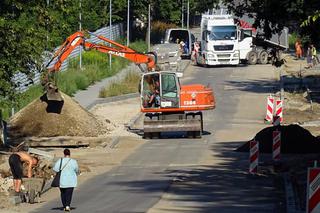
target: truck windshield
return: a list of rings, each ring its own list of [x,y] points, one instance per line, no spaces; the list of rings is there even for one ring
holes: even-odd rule
[[[236,26],[213,26],[209,36],[210,41],[211,40],[235,40],[236,38],[237,33],[236,32]]]

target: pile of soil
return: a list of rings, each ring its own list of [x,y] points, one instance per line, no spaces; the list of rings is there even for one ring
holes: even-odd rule
[[[40,98],[35,100],[14,115],[9,122],[9,134],[10,138],[15,139],[23,137],[44,137],[67,136],[78,136],[95,137],[105,133],[106,129],[100,121],[90,113],[83,108],[69,96],[62,94],[65,100],[61,101],[49,101],[46,95],[41,96]]]
[[[316,153],[320,153],[320,142],[318,138],[313,136],[309,131],[305,129],[298,125],[287,125],[289,126],[272,127],[268,127],[262,130],[255,135],[255,140],[259,141],[259,151],[262,153],[272,153],[272,146],[273,140],[272,136],[273,132],[277,129],[281,132],[281,153],[293,153],[297,154]],[[250,145],[250,140],[236,150],[242,152],[248,152]]]

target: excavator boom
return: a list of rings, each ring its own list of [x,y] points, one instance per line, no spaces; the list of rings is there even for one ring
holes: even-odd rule
[[[48,100],[62,101],[63,99],[59,92],[57,87],[55,86],[55,82],[50,82],[50,74],[59,72],[62,64],[65,61],[75,48],[82,46],[85,51],[92,50],[96,50],[100,52],[113,55],[118,57],[122,57],[127,59],[133,62],[138,65],[142,72],[145,72],[154,70],[156,66],[156,55],[152,53],[148,54],[140,53],[130,48],[109,39],[102,36],[89,33],[89,34],[94,36],[103,42],[98,44],[87,41],[84,32],[79,31],[69,36],[57,51],[49,62],[46,67],[48,70],[48,75],[44,82],[42,82],[45,87],[47,91],[47,96]],[[146,70],[139,65],[146,64],[147,70]],[[106,42],[111,45],[103,44]],[[54,63],[52,67],[49,66]],[[149,55],[152,54],[153,56]]]

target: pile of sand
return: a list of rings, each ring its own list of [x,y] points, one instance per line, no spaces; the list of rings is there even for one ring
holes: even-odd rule
[[[281,153],[294,153],[299,154],[316,153],[320,153],[320,142],[318,138],[313,136],[309,131],[298,125],[287,125],[289,126],[272,127],[268,127],[262,130],[255,135],[255,140],[259,141],[259,151],[262,153],[272,153],[273,135],[273,131],[277,128],[281,133]],[[251,141],[247,142],[237,149],[237,151],[244,152],[249,152],[250,142]]]
[[[44,137],[67,136],[78,136],[95,137],[105,133],[106,131],[103,124],[93,115],[80,106],[80,105],[67,95],[63,94],[64,102],[52,101],[47,100],[46,95],[44,95],[30,103],[11,118],[9,122],[9,134],[11,138],[32,137]]]

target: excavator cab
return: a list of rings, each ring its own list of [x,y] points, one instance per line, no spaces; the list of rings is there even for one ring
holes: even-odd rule
[[[179,108],[180,104],[179,100],[180,94],[180,84],[175,72],[167,72],[161,71],[163,72],[151,72],[143,74],[141,81],[141,102],[142,108],[147,109],[152,109],[175,108]]]

